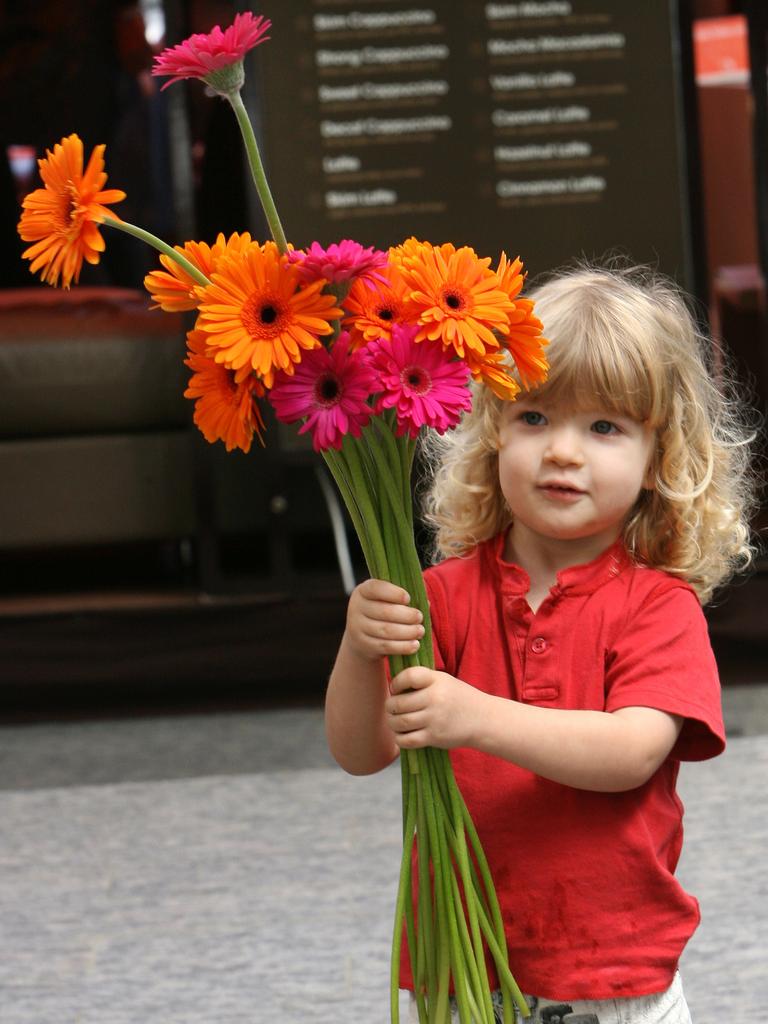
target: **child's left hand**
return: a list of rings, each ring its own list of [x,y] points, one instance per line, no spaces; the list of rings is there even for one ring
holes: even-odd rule
[[[390,683],[390,697],[386,700],[385,709],[388,724],[395,734],[395,741],[401,749],[415,749],[430,746],[445,749],[472,745],[477,724],[482,720],[482,706],[487,695],[468,684],[446,673],[423,667],[411,667],[398,674]]]

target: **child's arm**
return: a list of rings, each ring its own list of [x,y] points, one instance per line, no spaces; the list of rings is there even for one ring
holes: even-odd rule
[[[445,673],[422,668],[410,668],[399,674],[391,683],[391,696],[386,700],[385,711],[399,747],[405,749],[433,746],[449,749],[466,746],[499,756],[550,780],[577,788],[605,792],[617,792],[635,788],[647,781],[668,756],[681,730],[683,719],[650,707],[629,707],[610,712],[545,708],[490,695]]]
[[[328,686],[325,707],[325,727],[330,750],[339,764],[351,774],[370,774],[384,768],[397,757],[399,750],[385,716],[385,701],[389,695],[384,659],[387,654],[414,654],[424,633],[421,612],[409,605],[409,597],[402,588],[382,580],[368,580],[356,587],[349,600],[346,626]]]

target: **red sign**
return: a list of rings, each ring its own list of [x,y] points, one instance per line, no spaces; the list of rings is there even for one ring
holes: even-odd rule
[[[750,81],[747,18],[740,15],[719,18],[700,19],[694,22],[693,32],[695,73],[697,84],[702,85],[729,84],[744,84]]]

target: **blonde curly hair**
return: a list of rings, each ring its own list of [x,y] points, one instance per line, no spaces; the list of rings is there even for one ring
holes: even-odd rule
[[[755,436],[754,424],[728,376],[723,353],[701,334],[682,294],[671,281],[644,267],[578,267],[560,272],[529,293],[548,339],[549,377],[533,394],[581,410],[598,406],[647,424],[657,434],[652,466],[655,488],[642,491],[624,526],[623,541],[636,562],[655,567],[688,581],[704,605],[719,585],[751,563],[754,553],[748,521],[754,505],[756,475],[751,466],[751,444]],[[505,404],[486,387],[475,389],[473,409],[453,432],[426,440],[424,453],[429,479],[423,503],[425,523],[434,531],[434,559],[467,555],[476,545],[505,529],[512,521],[498,483],[498,426]]]

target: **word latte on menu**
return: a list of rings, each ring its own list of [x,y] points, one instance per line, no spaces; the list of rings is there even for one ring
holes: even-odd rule
[[[551,89],[572,88],[576,83],[576,75],[572,72],[559,70],[554,72],[522,73],[502,75],[491,75],[489,81],[493,90],[500,91],[506,91],[540,89]]]
[[[593,192],[598,193],[604,191],[607,186],[606,179],[600,176],[592,175],[562,179],[547,179],[527,181],[514,181],[503,179],[497,182],[496,189],[498,196],[502,198],[525,196],[580,194]]]
[[[585,141],[572,141],[563,143],[529,144],[514,146],[502,145],[494,148],[494,158],[500,162],[509,162],[539,160],[583,159],[592,155],[593,149],[592,145]]]
[[[552,107],[541,109],[536,109],[513,111],[501,109],[492,111],[492,123],[496,126],[502,127],[537,124],[587,122],[590,118],[591,114],[589,107],[579,105],[572,105],[565,107]]]

